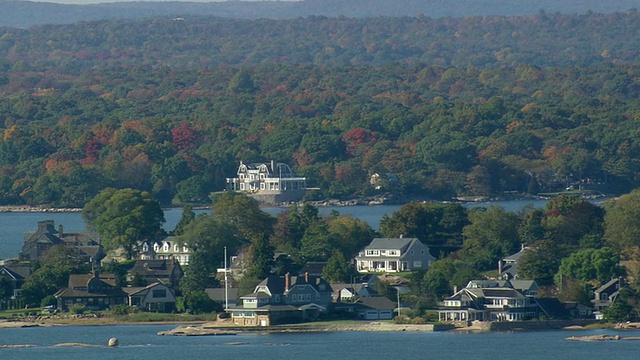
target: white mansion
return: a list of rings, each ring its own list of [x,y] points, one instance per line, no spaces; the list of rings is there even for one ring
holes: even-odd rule
[[[295,177],[291,169],[287,164],[281,163],[277,163],[273,160],[269,163],[256,163],[246,164],[241,161],[237,171],[237,178],[227,178],[227,191],[237,191],[246,193],[262,202],[275,204],[280,202],[297,201],[301,199],[305,192],[306,188],[306,177]]]

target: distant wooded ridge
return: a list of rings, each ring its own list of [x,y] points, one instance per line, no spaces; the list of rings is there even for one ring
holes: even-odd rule
[[[343,199],[387,193],[409,198],[450,199],[457,196],[500,196],[507,192],[538,194],[570,189],[623,193],[640,186],[640,109],[640,12],[632,11],[603,14],[564,15],[541,12],[525,17],[498,16],[431,19],[424,17],[380,17],[368,19],[313,17],[279,20],[224,19],[200,16],[174,22],[172,17],[84,22],[68,25],[37,25],[27,30],[6,27],[0,30],[0,203],[80,207],[105,187],[146,190],[164,204],[175,202],[207,203],[210,192],[221,191],[240,163],[275,160],[291,165],[295,174],[306,177],[308,186],[320,188],[306,199],[331,198]],[[382,183],[371,185],[371,175],[384,174]]]
[[[105,19],[128,19],[164,16],[183,16],[196,15],[252,19],[262,18],[275,19],[287,19],[310,16],[325,16],[332,17],[341,16],[357,18],[388,16],[416,16],[420,14],[432,18],[499,15],[504,16],[515,16],[532,15],[542,10],[549,13],[582,14],[589,12],[608,13],[623,11],[636,8],[638,4],[636,0],[613,0],[609,1],[593,0],[571,1],[543,0],[520,0],[516,1],[488,0],[403,0],[317,0],[293,1],[232,1],[208,3],[194,2],[129,2],[74,5],[40,2],[0,0],[0,26],[25,28],[41,24],[66,24],[78,22]]]

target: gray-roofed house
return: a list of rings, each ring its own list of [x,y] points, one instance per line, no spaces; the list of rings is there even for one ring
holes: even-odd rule
[[[303,276],[292,276],[288,274],[284,276],[270,276],[257,285],[253,293],[240,297],[243,305],[229,308],[226,310],[231,314],[232,322],[237,325],[246,326],[267,326],[286,323],[294,323],[317,319],[321,313],[326,312],[332,300],[331,295],[332,289],[327,281],[319,277],[314,277],[307,274]]]
[[[113,274],[99,274],[95,272],[92,274],[70,274],[68,282],[68,287],[58,291],[55,295],[58,301],[58,308],[65,311],[74,306],[83,306],[87,309],[94,310],[102,310],[118,304],[127,304],[127,294],[117,285]]]
[[[156,282],[145,287],[129,287],[121,289],[128,294],[128,305],[134,307],[147,311],[154,312],[168,313],[176,310],[176,299],[174,291],[166,285],[158,282]]]
[[[430,264],[436,260],[429,252],[429,248],[416,238],[401,238],[374,238],[371,243],[362,250],[355,259],[356,263],[356,268],[358,272],[383,272],[387,273],[418,270],[427,270]]]
[[[12,292],[10,297],[13,299],[20,298],[20,290],[22,286],[25,282],[31,275],[31,265],[20,264],[19,262],[7,261],[0,268],[0,278],[4,279],[4,280],[9,282]]]
[[[601,286],[594,291],[594,298],[591,302],[594,304],[594,308],[598,313],[602,310],[611,306],[616,300],[623,285],[623,279],[619,277],[613,278],[606,283]]]
[[[55,224],[53,220],[38,221],[38,226],[36,232],[29,232],[25,234],[23,246],[19,256],[21,261],[36,261],[48,251],[52,246],[59,245],[69,246],[78,250],[78,254],[83,261],[98,260],[104,258],[104,252],[100,243],[100,238],[97,233],[85,232],[64,232],[62,224],[55,230]]]
[[[530,319],[539,317],[540,308],[534,296],[528,296],[514,288],[510,281],[474,280],[469,282],[467,286],[444,300],[439,307],[439,320],[444,322],[449,321],[514,321]]]
[[[161,282],[173,288],[177,288],[180,279],[183,275],[182,269],[179,263],[176,259],[163,259],[161,260],[136,260],[133,267],[128,272],[127,280],[130,281],[136,276],[145,280],[147,284],[151,284],[155,282]]]
[[[238,288],[232,287],[226,288],[222,287],[220,288],[206,288],[205,292],[211,300],[218,303],[222,305],[223,309],[227,303],[229,307],[234,307],[238,305],[236,300],[238,295]]]
[[[154,241],[143,242],[139,248],[139,258],[142,260],[157,260],[174,259],[178,261],[181,266],[189,265],[191,251],[187,245],[177,241],[177,237],[173,236],[169,236],[155,243]]]
[[[520,251],[514,254],[508,256],[498,261],[498,273],[500,277],[505,280],[515,279],[519,279],[518,268],[518,262],[523,255],[528,251],[528,247],[523,247]]]

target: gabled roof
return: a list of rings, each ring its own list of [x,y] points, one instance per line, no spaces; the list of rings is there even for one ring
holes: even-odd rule
[[[374,238],[369,245],[366,246],[365,249],[393,250],[399,249],[403,253],[408,249],[411,244],[417,241],[419,242],[419,239],[415,238]]]
[[[298,285],[310,285],[317,291],[321,293],[326,292],[332,293],[332,288],[328,282],[320,277],[312,276],[308,276],[309,280],[308,283],[305,279],[305,276],[290,276],[290,289]],[[272,294],[283,294],[286,292],[285,285],[285,276],[269,276],[259,283],[256,287],[257,290],[260,287],[267,287]]]
[[[613,286],[619,282],[621,282],[621,278],[613,278],[598,288],[593,292],[597,293],[601,293],[606,291]],[[620,289],[615,289],[618,290]]]
[[[205,291],[210,299],[214,301],[223,302],[225,301],[225,288],[206,288]],[[228,300],[234,302],[237,297],[238,293],[238,288],[227,288],[227,292]]]
[[[129,295],[135,295],[152,289],[158,286],[161,286],[166,288],[170,290],[171,291],[172,290],[165,285],[160,282],[155,282],[151,284],[144,287],[128,287],[122,288],[123,291]]]
[[[88,274],[70,274],[68,282],[68,287],[60,290],[54,295],[57,297],[126,297],[127,295],[123,290],[116,286],[113,274],[105,274],[106,276],[102,278],[102,275]],[[100,291],[91,291],[93,288],[98,288]]]
[[[175,268],[180,268],[178,262],[172,259],[163,259],[159,260],[137,260],[132,268],[129,272],[131,274],[135,274],[137,273],[144,276],[171,277]]]
[[[519,260],[526,251],[528,251],[528,247],[523,247],[519,252],[515,253],[504,258],[502,260],[506,262],[515,262],[519,261]]]
[[[380,310],[389,310],[397,308],[397,304],[386,297],[382,296],[375,296],[371,297],[364,297],[357,300],[355,304],[360,304],[368,308]]]
[[[5,265],[0,268],[0,273],[4,273],[13,279],[19,281],[26,280],[31,274],[31,267],[26,265]]]
[[[306,273],[307,273],[312,276],[322,276],[323,271],[324,267],[328,264],[325,262],[307,262],[298,273],[302,276]]]

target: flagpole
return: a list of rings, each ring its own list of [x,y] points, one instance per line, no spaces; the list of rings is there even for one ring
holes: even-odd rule
[[[225,245],[224,250],[224,271],[225,291],[225,312],[228,308],[228,289],[227,266],[227,248]]]

